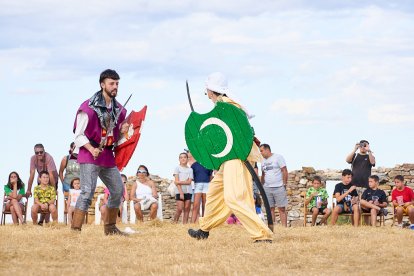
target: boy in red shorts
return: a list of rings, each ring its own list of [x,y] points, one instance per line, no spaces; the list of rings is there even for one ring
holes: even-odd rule
[[[398,225],[400,227],[402,227],[402,223],[403,215],[408,215],[411,224],[414,224],[414,191],[410,188],[405,186],[404,182],[404,178],[401,174],[394,177],[395,188],[392,192],[392,199],[393,205],[395,209],[395,213],[397,217]]]

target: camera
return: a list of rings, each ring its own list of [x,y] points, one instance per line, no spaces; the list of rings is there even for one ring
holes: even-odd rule
[[[363,142],[359,144],[361,148],[362,148],[366,147],[366,143],[364,142]]]

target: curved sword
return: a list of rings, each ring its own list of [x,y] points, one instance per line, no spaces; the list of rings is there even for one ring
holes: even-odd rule
[[[244,163],[246,167],[250,173],[260,192],[265,207],[267,220],[269,229],[273,232],[274,230],[273,220],[269,203],[266,194],[258,176],[249,161],[245,160]],[[194,110],[191,99],[188,82],[186,79],[186,86],[188,99],[192,113]]]

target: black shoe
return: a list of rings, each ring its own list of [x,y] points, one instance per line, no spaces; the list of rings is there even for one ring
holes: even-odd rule
[[[192,237],[197,239],[198,240],[203,239],[207,239],[209,236],[209,232],[206,232],[200,229],[198,230],[189,229],[188,232],[188,234]]]
[[[255,240],[254,243],[272,243],[272,240],[266,239],[264,240]]]

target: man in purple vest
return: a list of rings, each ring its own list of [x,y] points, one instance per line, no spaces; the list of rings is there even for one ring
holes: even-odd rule
[[[120,78],[116,71],[108,69],[101,73],[99,81],[101,90],[97,92],[89,99],[82,103],[78,110],[74,126],[76,150],[79,149],[78,158],[80,170],[81,194],[77,201],[72,220],[71,229],[80,231],[84,218],[93,199],[98,177],[102,180],[110,192],[107,206],[107,210],[104,220],[104,231],[106,235],[126,235],[115,226],[123,191],[123,182],[120,173],[115,164],[113,149],[115,140],[117,142],[121,135],[127,132],[129,125],[126,123],[121,123],[125,120],[126,110],[114,99],[117,95],[119,82]]]

